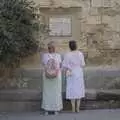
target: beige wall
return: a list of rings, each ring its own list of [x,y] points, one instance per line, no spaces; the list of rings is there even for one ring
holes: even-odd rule
[[[59,47],[58,51],[62,52],[66,50],[64,49],[68,49],[68,41],[71,40],[75,40],[79,41],[80,39],[80,30],[81,32],[80,27],[81,29],[80,24],[80,20],[78,18],[78,14],[80,14],[80,8],[71,8],[67,9],[61,9],[59,12],[59,9],[54,9],[54,11],[50,11],[50,9],[41,9],[41,12],[44,13],[46,20],[45,20],[47,25],[48,23],[49,25],[49,17],[70,17],[71,19],[72,31],[72,35],[69,37],[53,37],[49,36],[49,38],[44,42],[46,43],[50,41],[51,40],[56,41],[54,42],[58,43],[58,49]]]
[[[52,11],[50,11],[50,9],[45,8],[47,9],[42,8],[41,11],[45,16],[45,17],[42,22],[43,22],[48,25],[49,25],[49,17],[69,17],[71,18],[72,34],[71,36],[67,37],[53,37],[49,36],[45,41],[44,39],[45,46],[46,44],[45,48],[46,46],[47,48],[47,43],[52,40],[56,42],[57,43],[57,47],[56,47],[58,52],[62,53],[61,54],[65,53],[65,51],[69,51],[68,45],[68,41],[71,40],[75,40],[79,43],[80,41],[80,30],[81,32],[80,27],[81,29],[80,25],[81,26],[79,18],[78,20],[78,15],[80,15],[81,9],[79,8],[75,8],[63,9],[59,11],[59,9],[55,9]],[[32,56],[24,61],[22,67],[28,67],[33,68],[31,67],[35,68],[40,66],[40,57],[39,53],[34,56]],[[82,44],[78,44],[80,46],[77,46],[81,48],[83,47]]]
[[[59,46],[59,50],[63,52],[67,50],[68,50],[67,44],[68,40],[74,39],[79,41],[78,42],[79,48],[86,52],[87,59],[86,57],[87,65],[110,65],[119,66],[120,64],[120,0],[75,0],[81,4],[81,8],[77,9],[78,8],[72,8],[64,9],[60,12],[57,11],[57,9],[54,9],[54,12],[51,12],[50,9],[41,9],[41,13],[42,12],[45,14],[46,18],[46,23],[48,23],[48,20],[47,22],[49,16],[54,16],[58,15],[63,16],[71,16],[72,18],[72,37],[52,37],[48,38],[57,41]],[[41,4],[45,4],[49,6],[48,1],[50,0],[33,0],[38,4],[42,1]],[[32,63],[32,66],[37,66],[37,65],[39,61],[38,58],[40,57],[37,57],[33,63],[36,63],[33,65]],[[63,0],[54,0],[56,4],[62,1]],[[71,0],[66,0],[69,1],[73,1]],[[38,62],[34,62],[37,60]],[[48,42],[48,40],[45,41]]]

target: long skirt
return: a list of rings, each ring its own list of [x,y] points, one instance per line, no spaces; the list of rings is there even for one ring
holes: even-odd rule
[[[46,110],[47,111],[58,111],[62,110],[63,106],[62,101],[62,85],[61,72],[60,72],[57,78],[53,79],[48,79],[44,76],[46,75],[43,75],[43,87],[42,102],[42,109]]]
[[[77,67],[79,68],[74,68],[72,71],[72,75],[68,77],[67,76],[66,87],[66,98],[69,99],[80,99],[84,97],[85,97],[85,90],[84,79],[83,72],[82,68]]]

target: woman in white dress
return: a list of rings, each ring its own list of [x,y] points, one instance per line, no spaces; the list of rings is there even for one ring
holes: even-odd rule
[[[77,50],[77,46],[75,41],[70,41],[69,43],[69,47],[71,51],[72,52],[67,53],[64,58],[63,63],[63,68],[65,68],[66,76],[66,98],[70,100],[71,100],[72,110],[74,113],[75,111],[79,112],[80,106],[80,104],[81,98],[85,97],[85,88],[84,81],[83,68],[85,65],[84,57],[82,53],[83,52],[81,52]]]
[[[63,106],[62,101],[62,82],[60,65],[61,63],[61,56],[57,53],[55,51],[55,46],[54,42],[50,42],[48,45],[48,53],[46,53],[43,55],[43,59],[42,59],[44,67],[45,68],[45,67],[47,64],[47,63],[50,59],[54,59],[56,61],[58,70],[58,74],[57,77],[53,78],[50,78],[46,77],[45,73],[45,69],[44,69],[43,78],[43,88],[42,103],[42,107],[45,111],[46,116],[50,111],[55,112],[56,115],[58,112],[58,111],[62,110]]]

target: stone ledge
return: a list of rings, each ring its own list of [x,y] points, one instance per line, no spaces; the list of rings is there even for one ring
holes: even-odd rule
[[[39,89],[14,89],[12,90],[1,90],[0,93],[0,101],[16,101],[18,102],[21,101],[19,102],[24,101],[40,101],[42,96],[42,94]],[[104,90],[90,89],[86,89],[86,95],[85,99],[88,100],[113,100],[115,99],[120,100],[120,90],[113,89],[111,90]],[[63,99],[65,99],[65,92],[63,92]]]
[[[93,67],[88,66],[86,67],[85,67],[84,71],[85,83],[86,89],[101,89],[101,88],[105,89],[109,88],[114,89],[119,88],[119,86],[115,87],[113,86],[118,82],[119,84],[120,80],[120,67],[116,68],[115,66],[111,66],[97,67],[93,66]],[[21,82],[20,81],[20,78],[23,83],[25,82],[28,89],[37,89],[42,88],[42,79],[43,81],[42,74],[42,70],[37,68],[23,68],[25,69],[20,68],[22,69],[17,69],[15,73],[16,78],[19,80],[17,83]],[[66,85],[65,86],[65,81],[64,76],[62,77],[63,81],[62,79],[63,85],[63,91],[64,89]],[[21,84],[21,87],[22,88],[25,88],[23,87],[22,86]]]
[[[19,101],[17,102],[22,101],[37,101],[41,99],[41,94],[40,90],[25,89],[16,89],[12,90],[1,90],[0,93],[0,101]]]
[[[119,75],[120,71],[120,66],[119,68],[114,66],[112,67],[113,66],[104,67],[106,66],[96,67],[92,67],[88,66],[84,68],[85,75],[87,75],[87,76],[91,74],[93,75],[91,76],[102,76],[100,75],[104,76],[115,77],[117,76],[120,77],[120,73]],[[17,76],[22,75],[22,77],[29,78],[40,78],[38,79],[42,78],[41,73],[42,75],[42,68],[22,68],[20,69],[16,69],[15,75]]]
[[[114,101],[118,100],[119,102],[120,98],[120,90],[102,90],[98,92],[96,99],[99,100],[109,101],[110,100],[116,100]]]
[[[0,91],[0,112],[30,112],[41,111],[41,94],[39,90],[21,89],[14,90],[16,89],[12,90],[4,90]],[[86,97],[82,100],[80,109],[84,110],[89,109],[97,109],[120,108],[120,101],[119,103],[120,97],[120,90],[103,90],[87,89],[86,92]],[[70,101],[66,100],[65,99],[65,92],[63,92],[63,101],[64,111],[68,111],[71,110],[71,106]]]

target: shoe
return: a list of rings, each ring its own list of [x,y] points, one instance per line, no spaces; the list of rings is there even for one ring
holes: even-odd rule
[[[75,108],[72,108],[72,112],[75,113]]]
[[[48,113],[49,112],[45,112],[44,116],[45,114],[47,117]]]
[[[58,112],[54,112],[55,116],[56,115],[60,114]]]
[[[79,107],[78,109],[77,107],[76,112],[79,113],[80,111]]]

